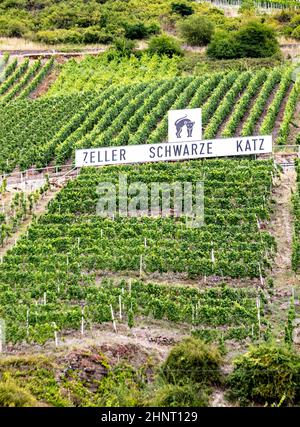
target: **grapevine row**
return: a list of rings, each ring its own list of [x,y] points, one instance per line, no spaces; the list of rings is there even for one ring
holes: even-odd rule
[[[244,136],[248,136],[253,134],[255,126],[258,120],[264,111],[265,105],[268,99],[276,84],[279,83],[281,75],[279,69],[275,69],[270,72],[253,106],[246,121],[243,126],[241,134]]]

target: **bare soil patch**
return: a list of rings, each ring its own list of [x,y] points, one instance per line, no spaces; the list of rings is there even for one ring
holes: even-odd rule
[[[57,78],[59,74],[59,69],[56,67],[54,67],[38,86],[30,95],[30,99],[35,99],[45,94],[46,93]]]
[[[275,238],[277,242],[277,255],[275,261],[275,266],[273,272],[274,274],[291,272],[292,237],[293,235],[293,222],[291,200],[292,191],[295,191],[296,185],[296,170],[287,170],[282,173],[278,186],[274,189],[273,198],[275,199],[276,203],[275,209],[269,224],[269,230]]]

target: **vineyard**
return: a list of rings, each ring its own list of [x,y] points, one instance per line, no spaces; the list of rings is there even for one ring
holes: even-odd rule
[[[4,61],[0,69],[0,105],[2,108],[16,98],[21,99],[27,98],[38,86],[49,72],[54,63],[54,59],[50,59],[43,64],[41,60],[37,60],[32,62],[28,59],[21,61],[15,59],[9,60],[9,56],[6,56]]]
[[[54,332],[71,329],[80,331],[83,326],[86,331],[102,323],[111,321],[114,312],[119,324],[126,322],[131,327],[142,319],[152,319],[160,320],[165,319],[172,323],[187,324],[192,328],[195,335],[219,333],[223,332],[224,339],[244,339],[248,336],[254,340],[258,338],[259,330],[257,319],[257,292],[246,289],[231,289],[223,283],[223,287],[210,289],[202,292],[192,288],[167,286],[151,284],[135,281],[129,284],[124,281],[116,284],[108,280],[103,280],[98,288],[93,285],[91,278],[87,278],[84,283],[84,288],[72,280],[72,284],[68,280],[64,282],[60,281],[59,291],[52,285],[44,286],[45,291],[39,300],[39,291],[36,284],[32,283],[29,294],[26,298],[21,289],[14,292],[9,291],[2,287],[1,294],[2,313],[8,321],[7,330],[7,339],[11,342],[26,340],[30,343],[36,342],[42,344],[54,338]],[[10,307],[21,297],[23,302],[14,309]],[[20,286],[18,281],[23,279],[15,277],[16,288]],[[263,301],[260,309],[262,314],[261,318],[263,323]],[[34,304],[34,299],[39,304]]]
[[[131,406],[135,407],[268,406],[295,406],[300,403],[299,372],[300,318],[299,304],[300,238],[300,82],[297,56],[287,58],[281,48],[300,32],[297,0],[185,2],[140,0],[92,2],[43,0],[39,2],[4,2],[0,10],[0,118],[0,406]],[[168,111],[201,108],[202,138],[208,143],[197,141],[198,118],[183,114],[175,123],[177,141],[172,161],[141,163],[138,144],[163,144],[168,151]],[[121,146],[137,151],[133,164],[75,167],[76,150]],[[206,147],[215,157],[179,161],[181,130],[188,140]],[[259,137],[273,144],[273,152],[266,147],[257,155],[239,149],[235,158],[224,144],[257,143]],[[13,36],[28,45],[28,50],[5,48],[5,39]],[[108,155],[119,150],[98,150],[99,158]],[[217,155],[208,149],[216,143],[221,147]],[[230,7],[219,10],[214,5]]]
[[[82,148],[163,142],[167,137],[167,113],[169,109],[176,109],[201,107],[205,139],[234,136],[238,133],[243,136],[272,133],[278,145],[293,144],[288,139],[299,94],[300,86],[291,80],[293,70],[290,66],[271,70],[247,71],[240,73],[236,71],[215,73],[200,77],[177,77],[160,81],[142,82],[132,85],[112,85],[98,94],[91,92],[76,92],[72,94],[46,96],[35,100],[21,99],[0,108],[2,120],[0,124],[0,145],[2,152],[0,167],[2,172],[8,173],[19,167],[24,170],[34,166],[42,168],[54,160],[57,165],[62,165],[74,157],[75,149]],[[281,111],[282,119],[278,124],[278,116]]]
[[[126,316],[152,316],[157,319],[166,317],[169,321],[184,322],[194,325],[225,325],[246,328],[241,335],[257,334],[255,297],[256,289],[247,291],[224,288],[214,288],[203,293],[195,289],[167,287],[160,285],[144,285],[140,283],[113,285],[106,281],[97,285],[99,276],[105,271],[144,275],[173,273],[192,278],[208,276],[216,276],[225,281],[229,278],[251,278],[263,276],[271,267],[276,248],[274,237],[259,228],[269,217],[272,207],[272,178],[277,173],[271,161],[254,162],[247,160],[241,162],[216,160],[199,162],[186,162],[178,164],[166,164],[83,170],[77,179],[69,182],[49,205],[48,212],[33,224],[28,231],[7,254],[0,269],[1,295],[1,314],[7,321],[7,339],[12,342],[26,339],[39,341],[53,337],[53,321],[57,330],[79,328],[83,313],[86,324],[96,324],[111,320],[110,304],[117,313],[121,296]],[[182,181],[188,179],[195,183],[204,179],[205,187],[205,226],[198,228],[186,228],[184,217],[174,218],[170,217],[102,218],[96,215],[97,187],[101,182],[118,182],[119,173],[127,174],[128,184],[138,181],[147,185],[152,181]]]
[[[51,96],[82,91],[99,91],[103,90],[112,84],[116,84],[129,85],[141,82],[148,82],[157,79],[170,79],[181,75],[180,64],[179,58],[175,58],[161,57],[157,55],[150,56],[147,54],[143,54],[138,58],[134,56],[127,58],[123,58],[120,65],[120,58],[112,58],[107,54],[95,56],[86,56],[79,62],[72,60],[68,61],[64,64],[58,77],[48,91],[47,95]]]
[[[17,231],[27,218],[31,216],[40,199],[49,189],[49,178],[46,176],[46,183],[37,189],[29,191],[30,192],[16,191],[12,192],[7,190],[7,181],[5,178],[2,183],[0,201],[2,204],[2,210],[0,214],[0,244],[3,248],[11,236]]]

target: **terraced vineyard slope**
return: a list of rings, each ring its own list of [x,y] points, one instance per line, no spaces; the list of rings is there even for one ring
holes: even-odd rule
[[[25,98],[35,90],[49,72],[54,63],[54,57],[44,63],[40,60],[32,61],[26,59],[19,61],[15,59],[5,63],[0,69],[0,106],[6,105],[17,98],[21,99]]]
[[[103,169],[84,169],[77,179],[69,182],[49,205],[48,212],[32,224],[28,231],[6,255],[0,269],[0,295],[1,316],[6,320],[8,340],[13,342],[26,339],[36,341],[53,337],[53,321],[57,330],[79,328],[84,309],[84,318],[87,324],[97,324],[111,320],[110,304],[116,311],[120,302],[119,297],[123,298],[126,316],[147,315],[197,325],[226,325],[246,327],[246,334],[256,334],[255,305],[256,286],[248,291],[224,289],[208,290],[204,293],[194,290],[145,285],[141,284],[117,286],[99,282],[98,277],[108,273],[121,273],[133,278],[141,275],[146,278],[159,277],[169,274],[180,280],[207,278],[220,284],[230,278],[245,279],[245,283],[266,274],[271,267],[276,248],[274,238],[267,232],[260,229],[260,225],[268,221],[271,205],[272,174],[276,173],[272,161],[229,161],[211,160],[126,167],[107,167]],[[103,218],[95,213],[99,197],[98,186],[105,182],[118,183],[120,172],[127,175],[128,185],[138,181],[147,186],[152,182],[184,182],[188,180],[194,183],[204,180],[205,224],[201,227],[188,227],[184,216],[162,217],[158,210],[156,217],[146,217],[143,208],[149,200],[139,201],[137,217],[125,217]],[[127,203],[135,203],[135,198],[128,196]],[[208,297],[216,291],[216,299]]]
[[[201,107],[204,132],[204,138],[227,137],[236,135],[267,134],[272,133],[275,128],[274,136],[280,144],[293,143],[288,140],[290,128],[299,94],[299,85],[292,82],[292,67],[239,73],[235,71],[209,74],[201,77],[177,77],[160,81],[144,82],[129,86],[112,85],[99,93],[91,92],[78,92],[68,95],[60,95],[32,100],[22,99],[1,107],[0,112],[2,119],[0,123],[0,147],[2,151],[0,171],[8,173],[19,167],[24,170],[33,166],[42,167],[54,160],[57,165],[61,165],[73,158],[75,149],[82,148],[164,142],[167,137],[167,113],[169,109],[194,108]],[[284,111],[282,122],[278,121],[279,111]]]

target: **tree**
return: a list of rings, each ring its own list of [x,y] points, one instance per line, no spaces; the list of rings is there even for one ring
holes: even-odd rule
[[[194,15],[181,22],[178,26],[182,36],[189,45],[196,46],[202,46],[207,45],[210,41],[214,31],[214,26],[212,22],[205,16],[200,16]]]
[[[171,5],[171,9],[173,13],[176,13],[182,16],[182,17],[192,15],[194,12],[192,7],[184,3],[172,3]]]
[[[212,345],[205,343],[199,339],[190,337],[177,344],[171,351],[168,356],[166,361],[163,366],[162,371],[167,381],[171,383],[180,385],[191,381],[196,383],[207,384],[211,384],[220,381],[220,367],[222,359],[218,348]]]
[[[300,38],[300,25],[298,26],[292,31],[291,36],[296,39],[299,40]]]
[[[238,57],[238,49],[236,41],[234,36],[232,33],[228,33],[224,31],[217,31],[213,37],[208,47],[206,52],[209,57],[216,59],[232,59]]]
[[[261,344],[263,345],[251,347],[249,351],[236,359],[234,362],[234,369],[232,373],[229,377],[228,384],[230,388],[230,396],[239,400],[242,404],[246,404],[250,401],[257,402],[263,404],[278,404],[284,398],[284,403],[292,403],[299,400],[299,394],[300,356],[295,353],[288,348],[283,346],[277,346],[270,344]]]
[[[125,37],[130,40],[141,39],[149,37],[151,35],[158,34],[160,31],[160,27],[155,23],[151,23],[148,25],[146,25],[142,22],[137,22],[133,23],[129,22],[124,22]]]
[[[174,38],[164,34],[163,35],[155,36],[150,39],[148,50],[150,54],[156,54],[161,56],[165,55],[169,57],[176,56],[182,56],[183,54],[182,50],[178,43]]]
[[[126,38],[116,38],[111,49],[109,51],[108,56],[110,59],[114,59],[115,57],[119,57],[121,58],[126,57],[130,57],[134,52],[135,47],[136,45],[135,41],[131,40],[127,40]]]
[[[128,22],[124,23],[125,35],[126,38],[131,40],[138,39],[142,39],[148,36],[148,30],[147,28],[143,22],[131,23],[126,23]]]
[[[279,46],[275,34],[274,30],[266,25],[256,21],[252,21],[247,24],[240,29],[236,35],[236,39],[238,46],[239,53],[239,57],[268,57],[273,55],[278,52]]]
[[[207,55],[216,59],[228,59],[250,57],[256,58],[263,57],[269,57],[275,54],[279,51],[279,46],[273,30],[267,26],[257,21],[250,21],[239,30],[230,32],[220,31],[214,35],[207,49]]]
[[[255,11],[255,7],[254,0],[242,0],[240,9],[239,10],[240,13],[250,12],[250,13]]]

